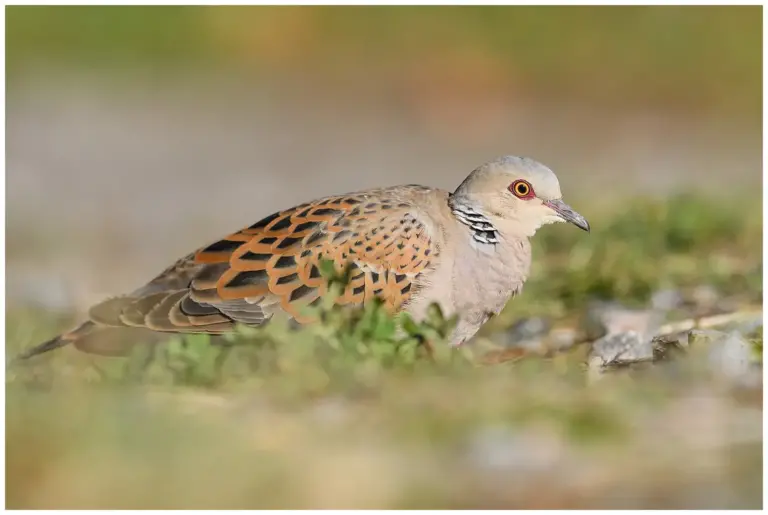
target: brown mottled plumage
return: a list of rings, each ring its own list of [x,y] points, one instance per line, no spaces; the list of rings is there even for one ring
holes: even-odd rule
[[[261,325],[280,310],[300,323],[310,322],[301,309],[318,301],[327,288],[318,266],[321,259],[332,259],[338,269],[350,266],[350,281],[336,303],[361,306],[377,296],[392,313],[406,310],[418,318],[432,302],[439,302],[445,312],[460,315],[452,343],[458,344],[471,337],[490,315],[499,312],[509,298],[521,289],[530,265],[529,237],[543,224],[567,220],[588,231],[586,221],[561,201],[556,175],[541,164],[525,158],[507,156],[478,167],[453,193],[415,185],[376,189],[325,198],[280,211],[180,259],[142,287],[127,295],[109,299],[91,308],[88,321],[77,328],[27,351],[24,358],[71,343],[82,351],[121,356],[131,346],[122,344],[100,345],[98,333],[120,329],[185,333],[222,333],[230,331],[235,323]]]

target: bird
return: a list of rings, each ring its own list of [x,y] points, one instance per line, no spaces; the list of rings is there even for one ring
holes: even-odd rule
[[[424,318],[430,305],[437,303],[444,314],[458,319],[448,339],[450,345],[458,346],[470,339],[489,318],[499,313],[509,300],[521,292],[531,267],[531,238],[541,226],[565,221],[589,233],[590,226],[586,219],[563,201],[558,178],[550,168],[530,158],[507,155],[491,160],[473,170],[453,192],[414,184],[387,187],[329,196],[282,210],[181,257],[146,284],[128,294],[110,298],[90,308],[86,322],[19,355],[22,360],[71,344],[80,351],[105,356],[125,356],[134,331],[155,334],[180,333],[205,333],[216,335],[231,332],[237,324],[260,326],[280,312],[300,325],[314,321],[304,307],[316,305],[327,291],[328,283],[321,272],[321,260],[331,260],[338,269],[347,269],[349,281],[334,301],[338,305],[361,306],[376,299],[392,314],[406,312],[416,320]],[[113,345],[104,344],[100,335],[124,329],[128,337]]]

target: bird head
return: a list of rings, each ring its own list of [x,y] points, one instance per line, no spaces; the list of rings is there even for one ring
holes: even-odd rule
[[[542,225],[560,222],[568,222],[589,233],[590,227],[586,219],[563,201],[558,179],[554,172],[542,164],[529,158],[512,156],[504,156],[484,164],[473,171],[453,193],[454,201],[467,205],[492,220],[497,227],[503,230],[531,237]]]

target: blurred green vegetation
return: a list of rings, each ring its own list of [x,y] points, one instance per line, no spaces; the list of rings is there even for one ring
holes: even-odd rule
[[[403,333],[376,303],[361,310],[333,308],[328,298],[316,311],[321,322],[296,329],[280,318],[262,328],[241,328],[236,334],[213,341],[209,336],[171,337],[164,346],[138,346],[130,359],[100,358],[64,349],[6,369],[7,441],[6,488],[9,508],[164,508],[389,507],[586,508],[599,507],[756,507],[761,499],[760,441],[736,443],[721,439],[734,432],[721,424],[738,424],[746,405],[759,409],[760,399],[741,400],[718,388],[699,363],[685,357],[675,373],[656,373],[653,368],[632,375],[618,374],[591,386],[584,372],[585,345],[547,358],[526,357],[492,365],[481,358],[495,345],[482,336],[475,345],[451,351],[443,340],[452,323],[435,310],[424,323],[402,320]],[[502,330],[518,316],[534,313],[570,320],[594,296],[643,305],[657,288],[715,284],[722,296],[741,304],[759,305],[763,301],[760,205],[688,195],[659,199],[639,199],[608,208],[590,220],[593,231],[588,235],[564,225],[544,228],[536,237],[534,272],[524,291],[484,333]],[[74,323],[17,306],[7,313],[6,337],[8,358]],[[711,448],[690,435],[717,434]],[[761,357],[762,329],[749,335]],[[323,271],[336,284],[344,279]],[[507,469],[493,463],[511,459]],[[706,400],[714,411],[699,408]]]
[[[670,288],[685,291],[700,285],[713,286],[721,295],[758,306],[762,304],[762,203],[756,198],[726,199],[713,195],[683,193],[664,198],[636,197],[599,208],[590,218],[592,233],[584,235],[568,226],[545,227],[533,238],[534,266],[521,298],[511,301],[499,319],[494,321],[489,329],[496,330],[496,324],[506,325],[518,317],[536,315],[572,317],[581,312],[589,299],[613,300],[634,306],[647,306],[654,291]]]
[[[230,67],[263,78],[282,73],[293,75],[309,74],[317,84],[325,78],[389,83],[395,89],[462,87],[469,96],[490,90],[502,95],[549,95],[590,102],[626,106],[653,103],[676,109],[726,110],[754,116],[761,106],[761,6],[611,6],[593,7],[467,6],[407,7],[385,6],[223,7],[113,6],[8,6],[6,22],[8,77],[12,81],[22,69],[41,64],[57,69],[82,68],[106,74],[143,66],[165,74],[190,66]]]

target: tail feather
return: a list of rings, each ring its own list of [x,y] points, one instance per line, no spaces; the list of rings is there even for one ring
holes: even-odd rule
[[[37,345],[20,353],[13,361],[19,361],[28,359],[71,344],[78,350],[90,354],[112,357],[124,357],[130,355],[136,345],[146,343],[158,344],[167,341],[171,336],[171,332],[161,332],[141,327],[116,327],[100,325],[89,320],[76,328]],[[215,345],[229,346],[226,340],[213,333],[211,343]]]
[[[93,322],[89,321],[80,325],[72,330],[55,337],[21,353],[16,359],[24,360],[65,346],[75,342],[79,338],[95,330],[96,326]]]
[[[141,328],[129,328],[107,327],[98,325],[91,321],[87,321],[74,329],[42,343],[21,353],[16,359],[24,360],[71,344],[80,351],[103,356],[120,357],[129,355],[135,345],[144,342],[156,342],[162,339],[167,339],[168,335]]]
[[[73,342],[64,338],[60,335],[44,342],[30,349],[24,351],[15,358],[18,360],[25,360],[33,357],[56,349],[67,345]]]

